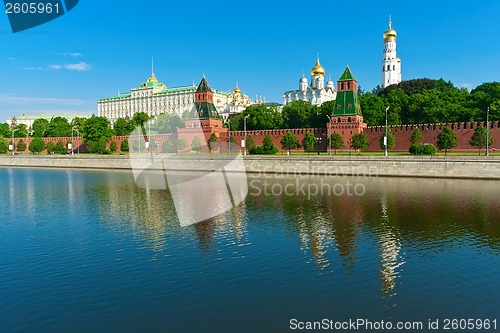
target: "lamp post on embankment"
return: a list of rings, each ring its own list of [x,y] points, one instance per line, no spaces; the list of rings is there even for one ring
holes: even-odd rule
[[[388,157],[388,134],[387,136],[388,128],[388,111],[390,107],[391,106],[388,106],[385,111],[386,111],[385,127],[384,144],[384,156]]]

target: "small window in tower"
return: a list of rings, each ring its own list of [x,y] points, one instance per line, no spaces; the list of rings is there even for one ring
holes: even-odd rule
[[[350,89],[350,82],[347,82],[347,89]]]
[[[387,71],[390,71],[390,65],[387,65]]]
[[[341,122],[341,118],[339,117],[337,122],[340,123]]]
[[[341,104],[337,104],[337,109],[341,109]]]
[[[396,69],[394,64],[393,66],[393,70],[395,70]]]
[[[349,110],[350,109],[352,108],[352,104],[349,103],[348,106]],[[349,121],[350,123],[350,119],[349,117]]]

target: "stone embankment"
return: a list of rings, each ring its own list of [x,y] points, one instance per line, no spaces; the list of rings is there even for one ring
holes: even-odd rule
[[[481,179],[500,180],[500,157],[473,156],[449,157],[427,157],[395,156],[391,157],[355,156],[244,156],[246,172],[267,175],[305,175],[387,177],[457,178],[462,179]],[[90,169],[131,170],[131,157],[135,162],[148,163],[149,159],[145,156],[138,157],[120,156],[12,156],[8,155],[0,157],[0,167],[16,167]],[[224,155],[187,155],[151,156],[155,158],[169,158],[169,169],[184,170],[211,171],[214,166],[220,166],[233,160]],[[157,162],[152,168],[160,169],[166,164]]]

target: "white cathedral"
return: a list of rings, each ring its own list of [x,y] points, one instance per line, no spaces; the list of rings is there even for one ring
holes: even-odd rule
[[[309,86],[307,78],[303,75],[299,82],[299,89],[285,92],[283,95],[284,105],[294,101],[300,100],[307,101],[314,105],[320,105],[327,101],[336,100],[336,92],[334,83],[331,79],[325,84],[325,70],[321,65],[318,57],[315,65],[311,71],[311,82]]]
[[[396,39],[397,35],[396,31],[392,27],[392,21],[389,17],[389,25],[383,36],[384,40],[384,58],[382,62],[382,87],[385,88],[390,85],[397,84],[401,82],[401,60],[397,57],[396,52]]]

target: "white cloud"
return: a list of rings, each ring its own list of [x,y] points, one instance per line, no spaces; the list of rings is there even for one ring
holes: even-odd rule
[[[23,69],[21,70],[31,71],[44,70],[44,68],[38,67],[24,67],[20,69]]]
[[[68,57],[74,58],[81,57],[82,57],[82,54],[77,52],[73,53],[66,52],[62,54],[63,56]]]
[[[64,69],[72,71],[88,71],[91,69],[91,65],[85,62],[81,62],[73,64],[58,65],[60,64],[50,65],[49,68],[55,70],[59,70]]]
[[[33,97],[17,96],[10,94],[0,94],[0,103],[19,105],[45,104],[58,105],[81,105],[85,104],[83,100],[77,99],[64,99],[60,98],[38,97]]]
[[[471,83],[464,83],[460,85],[461,88],[465,88],[469,90],[470,91],[474,89],[475,87],[476,89],[477,84]]]
[[[91,69],[91,65],[87,63],[83,62],[80,62],[76,64],[67,64],[63,67],[68,70],[79,71],[88,71]]]

